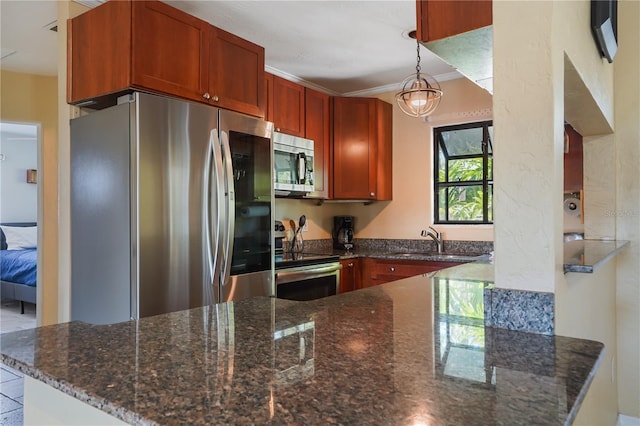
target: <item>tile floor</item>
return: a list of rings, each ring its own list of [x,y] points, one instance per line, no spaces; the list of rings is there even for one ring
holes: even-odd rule
[[[0,363],[0,426],[19,426],[23,425],[23,374]],[[36,327],[35,309],[35,305],[29,304],[25,304],[25,313],[20,315],[20,306],[19,302],[11,301],[9,302],[2,302],[0,309],[0,333],[8,332],[32,328]]]

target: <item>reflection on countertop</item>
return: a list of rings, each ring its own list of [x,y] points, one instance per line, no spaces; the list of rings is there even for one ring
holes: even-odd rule
[[[485,281],[460,278],[451,273],[416,277],[309,302],[258,298],[177,312],[106,326],[96,326],[75,322],[0,335],[2,362],[111,415],[131,424],[385,424],[570,425],[590,384],[604,346],[594,341],[493,328],[483,325]]]

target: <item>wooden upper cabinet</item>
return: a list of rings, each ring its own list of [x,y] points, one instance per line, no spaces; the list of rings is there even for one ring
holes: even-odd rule
[[[206,22],[159,1],[109,1],[70,20],[68,31],[68,83],[67,101],[71,104],[89,104],[93,107],[100,108],[115,104],[117,96],[137,89],[212,104],[257,116],[264,117],[264,49],[214,27]],[[217,90],[218,101],[214,100],[213,89]]]
[[[209,74],[209,88],[212,104],[228,109],[234,110],[261,117],[265,117],[264,66],[265,68],[264,48],[218,28],[212,27],[211,48]]]
[[[273,122],[273,82],[274,78],[273,74],[267,73],[269,72],[264,72],[264,85],[265,107],[265,115],[264,119],[267,121]]]
[[[132,1],[133,20],[132,27],[133,31],[131,61],[132,59],[132,86],[200,101],[207,90],[208,82],[209,37],[210,27],[208,23],[160,2],[154,1]]]
[[[112,1],[90,10],[68,21],[67,56],[67,103],[75,104],[90,100],[100,96],[124,91],[131,83],[130,55],[131,43],[131,3],[127,2]]]
[[[488,26],[492,24],[492,0],[416,0],[417,26],[417,38],[421,41],[434,41],[480,28]]]
[[[305,137],[305,94],[304,87],[298,84],[274,75],[273,80],[273,119],[274,127],[276,131],[296,136]]]
[[[578,192],[583,189],[583,137],[569,124],[565,124],[565,143],[564,166],[564,188],[565,192]]]
[[[330,96],[312,89],[305,88],[305,137],[314,141],[314,178],[315,192],[308,194],[307,198],[320,198],[324,199],[331,198],[330,184],[331,170],[330,166],[331,160],[331,103]]]
[[[369,200],[392,200],[392,105],[375,98],[335,97],[333,101],[333,157],[333,198],[338,199]]]

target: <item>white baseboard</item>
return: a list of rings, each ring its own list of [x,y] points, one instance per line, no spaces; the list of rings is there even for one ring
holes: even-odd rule
[[[640,418],[636,417],[627,416],[625,415],[619,414],[617,422],[617,426],[640,426]]]

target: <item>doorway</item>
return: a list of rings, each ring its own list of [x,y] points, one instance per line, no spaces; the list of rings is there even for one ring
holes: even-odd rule
[[[3,238],[0,254],[0,273],[0,333],[33,328],[38,324],[36,311],[40,263],[41,254],[37,252],[41,242],[41,215],[42,186],[38,181],[38,170],[41,170],[41,125],[37,123],[23,123],[2,121],[0,125],[0,226]],[[7,267],[8,263],[16,265],[16,269]]]

